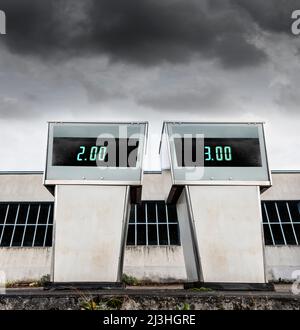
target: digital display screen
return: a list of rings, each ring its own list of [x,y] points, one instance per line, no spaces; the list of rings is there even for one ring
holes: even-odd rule
[[[197,166],[212,167],[261,167],[262,163],[260,150],[259,139],[257,138],[203,138],[205,139],[197,138],[174,138],[175,149],[178,167],[193,167]]]
[[[139,139],[125,138],[96,138],[68,137],[53,137],[52,166],[65,166],[88,167],[136,167],[139,142]]]

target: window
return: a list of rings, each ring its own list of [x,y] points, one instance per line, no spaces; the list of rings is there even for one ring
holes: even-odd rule
[[[300,201],[262,201],[262,213],[265,242],[266,245],[300,245]]]
[[[127,245],[180,245],[179,230],[176,205],[166,205],[164,201],[145,201],[140,204],[134,204],[131,206],[127,239]]]
[[[0,247],[41,247],[52,246],[53,211],[53,203],[46,202],[34,203],[23,203],[14,202],[6,203],[0,202]]]

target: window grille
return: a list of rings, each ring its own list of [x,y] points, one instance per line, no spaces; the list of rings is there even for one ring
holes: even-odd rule
[[[262,207],[262,215],[264,232],[265,244],[268,245],[300,245],[300,201],[264,201],[261,203]]]
[[[41,247],[52,246],[53,213],[53,203],[47,202],[0,202],[0,247]]]
[[[180,245],[179,228],[177,214],[176,205],[168,205],[163,201],[145,201],[140,204],[133,204],[131,207],[127,239],[127,245]]]

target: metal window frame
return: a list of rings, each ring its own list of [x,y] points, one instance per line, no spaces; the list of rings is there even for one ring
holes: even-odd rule
[[[300,221],[293,221],[290,210],[290,203],[299,203],[299,200],[263,200],[261,202],[266,214],[267,221],[262,221],[263,225],[268,225],[272,239],[272,245],[275,246],[297,246],[299,245],[299,241],[297,237],[294,225],[300,225]],[[281,226],[280,227],[284,242],[284,244],[280,244],[275,241],[272,229],[266,204],[268,202],[274,203],[275,208],[278,220],[278,222],[271,223],[279,226]],[[294,244],[288,244],[287,242],[285,233],[282,225],[290,225],[292,229],[294,237],[296,243]],[[288,213],[290,221],[282,221],[279,211],[277,203],[279,203],[280,202],[284,202],[287,208]]]
[[[159,221],[158,210],[158,203],[163,201],[154,201],[150,200],[148,201],[143,201],[143,205],[145,213],[145,222],[138,221],[137,216],[137,204],[133,204],[134,210],[134,222],[129,223],[128,226],[134,226],[134,244],[130,244],[129,246],[180,246],[181,244],[179,232],[179,223],[175,221],[169,221],[168,212],[168,206],[165,202],[166,220],[165,222]],[[142,225],[146,226],[146,233],[145,244],[137,244],[137,225]],[[178,240],[177,244],[170,244],[170,238],[169,225],[177,225],[178,235]],[[168,244],[164,245],[160,244],[159,233],[159,225],[165,225],[167,229],[167,238]],[[149,225],[156,227],[157,239],[157,244],[149,244]],[[148,203],[155,203],[155,222],[148,222]]]
[[[53,226],[53,219],[54,218],[50,219],[50,215],[54,202],[48,201],[19,201],[1,201],[0,204],[6,206],[6,209],[3,223],[0,224],[3,228],[0,238],[0,247],[9,248],[17,248],[24,247],[24,242],[27,228],[34,227],[34,234],[32,238],[31,246],[25,246],[28,247],[46,247],[46,239],[49,228]],[[10,243],[2,246],[4,232],[5,228],[9,226],[14,227],[10,239]],[[36,235],[39,227],[45,227],[45,230],[43,240],[43,244],[35,246]],[[17,227],[24,227],[24,230],[22,234],[21,244],[14,245],[15,231]],[[38,205],[38,211],[36,217],[35,223],[28,223],[29,216],[32,205]],[[14,222],[11,224],[7,224],[7,220],[10,209],[12,205],[17,205],[17,210],[15,216]],[[47,218],[46,223],[39,223],[41,207],[45,205],[48,207]],[[21,205],[27,205],[26,216],[24,223],[18,223],[20,210]]]

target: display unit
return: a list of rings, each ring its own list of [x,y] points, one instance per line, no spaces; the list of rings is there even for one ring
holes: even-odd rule
[[[147,123],[143,122],[139,123],[83,123],[61,122],[49,122],[46,167],[44,181],[46,185],[65,184],[115,184],[120,185],[124,184],[135,185],[140,184],[142,177],[142,164],[144,152],[146,144],[145,138],[147,134]]]
[[[164,122],[160,150],[164,175],[168,177],[170,185],[168,195],[166,199],[168,203],[176,203],[187,276],[186,288],[206,286],[217,289],[242,290],[273,289],[266,281],[266,273],[264,259],[264,248],[260,203],[260,192],[271,186],[271,180],[266,149],[263,123],[185,122]]]
[[[190,123],[164,122],[163,136],[169,155],[172,178],[173,185],[197,184],[195,185],[204,184],[237,185],[236,184],[250,185],[270,186],[271,180],[267,157],[265,142],[263,123]]]
[[[53,254],[51,272],[51,286],[56,287],[65,287],[113,288],[122,286],[121,280],[128,223],[130,204],[139,200],[141,192],[143,174],[142,167],[146,144],[148,123],[144,122],[126,123],[95,123],[49,122],[46,166],[44,177],[44,184],[55,194],[55,200],[53,246]]]

